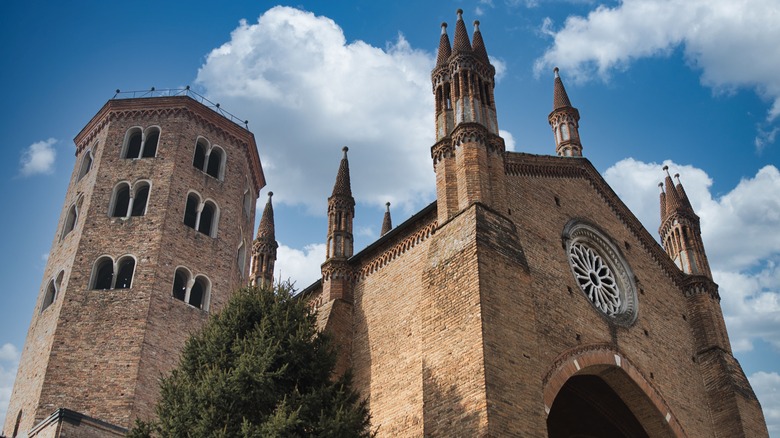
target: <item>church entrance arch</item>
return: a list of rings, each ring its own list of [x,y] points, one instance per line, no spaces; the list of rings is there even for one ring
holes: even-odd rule
[[[608,346],[597,348],[592,347],[570,352],[555,362],[555,368],[546,375],[544,386],[544,398],[547,421],[548,437],[553,438],[636,437],[666,437],[681,438],[687,436],[661,396],[636,368],[620,354]]]

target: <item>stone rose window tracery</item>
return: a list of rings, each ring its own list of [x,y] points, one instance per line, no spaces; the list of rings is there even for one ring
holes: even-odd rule
[[[630,325],[635,321],[637,313],[637,302],[636,289],[630,268],[620,252],[602,232],[590,225],[577,221],[572,221],[565,227],[563,235],[568,258],[573,275],[579,287],[594,307],[618,324]]]

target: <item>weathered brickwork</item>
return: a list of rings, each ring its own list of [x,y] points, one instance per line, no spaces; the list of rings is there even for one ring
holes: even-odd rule
[[[23,412],[19,430],[26,432],[61,406],[119,427],[128,427],[136,417],[150,417],[157,395],[159,377],[173,368],[186,338],[204,323],[209,313],[220,310],[234,289],[246,283],[248,258],[240,269],[236,261],[239,244],[251,245],[254,209],[247,214],[244,208],[244,193],[248,188],[254,201],[264,182],[252,134],[188,97],[110,100],[76,138],[78,156],[47,265],[44,280],[23,354],[4,432],[10,435],[19,411]],[[115,259],[132,254],[136,261],[130,289],[92,290],[91,285],[95,262],[104,255]],[[150,191],[144,216],[111,217],[110,208],[115,186],[121,182],[149,181]],[[210,298],[206,309],[198,309],[172,297],[173,281],[177,267],[185,267],[194,275],[202,275],[210,279]],[[182,223],[189,190],[215,202],[218,207],[217,231],[214,238],[195,230]],[[155,157],[122,158],[122,148],[129,128],[159,127],[160,135]],[[221,181],[192,166],[196,142],[200,135],[224,150],[227,156]],[[61,271],[65,274],[54,303],[41,312],[47,283]],[[75,228],[62,238],[69,207],[79,201],[80,209]],[[91,169],[80,180],[82,159],[90,152],[94,158]]]

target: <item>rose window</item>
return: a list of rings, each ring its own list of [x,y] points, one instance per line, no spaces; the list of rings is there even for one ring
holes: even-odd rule
[[[623,325],[630,325],[635,321],[637,314],[637,298],[633,275],[625,259],[611,240],[597,228],[591,225],[577,221],[572,221],[565,227],[563,235],[568,257],[574,279],[592,305],[616,323]]]
[[[594,305],[608,315],[613,316],[619,311],[621,302],[620,295],[613,273],[601,257],[593,250],[579,243],[575,243],[571,245],[569,256],[574,274],[580,286]]]

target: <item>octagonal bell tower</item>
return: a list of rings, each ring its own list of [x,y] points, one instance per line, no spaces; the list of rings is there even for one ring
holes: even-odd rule
[[[252,132],[200,102],[208,102],[187,90],[179,96],[110,99],[75,138],[76,162],[48,259],[22,356],[3,431],[6,436],[44,436],[51,428],[92,428],[100,435],[121,435],[136,418],[150,418],[158,393],[158,378],[174,368],[186,338],[227,302],[232,291],[248,282],[248,256],[251,248],[256,198],[265,181]]]

